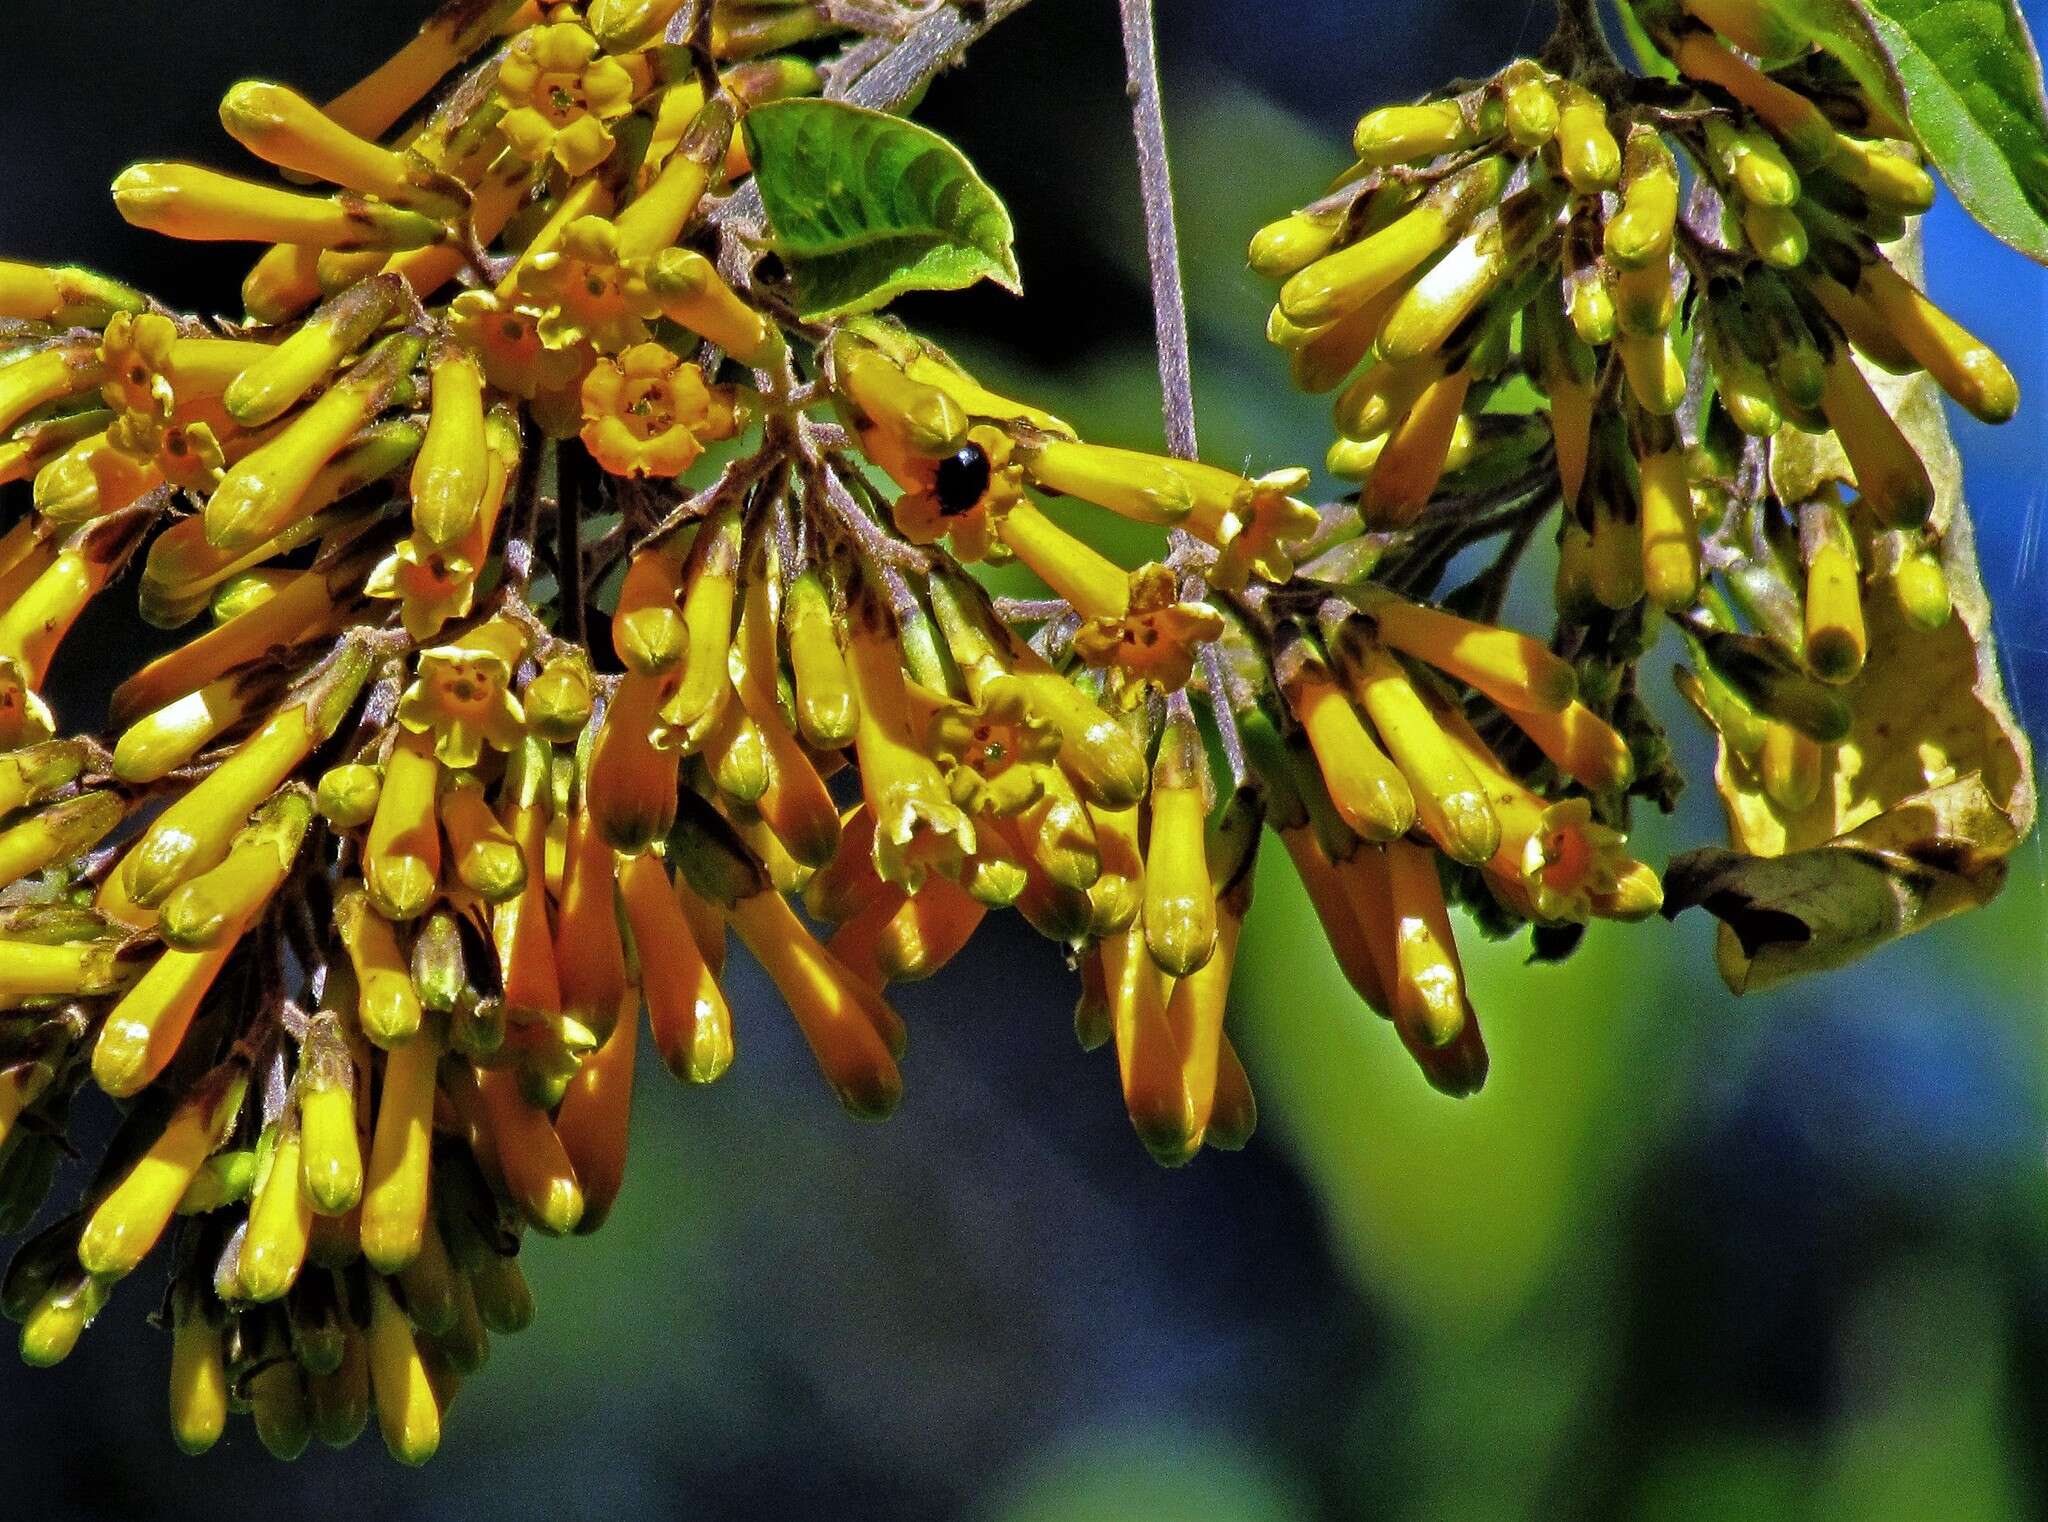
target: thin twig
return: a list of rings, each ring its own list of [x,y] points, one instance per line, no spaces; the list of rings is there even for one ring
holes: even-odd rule
[[[1119,0],[1144,216],[1163,401],[1165,436],[1170,453],[1192,461],[1197,453],[1185,295],[1181,275],[1173,196],[1162,112],[1151,0]]]

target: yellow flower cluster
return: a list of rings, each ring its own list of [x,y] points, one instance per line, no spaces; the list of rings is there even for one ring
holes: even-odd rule
[[[1013,908],[1081,967],[1080,1040],[1111,1047],[1133,1127],[1163,1163],[1245,1143],[1257,1114],[1225,1014],[1263,830],[1278,834],[1348,979],[1443,1091],[1472,1093],[1487,1066],[1451,926],[1453,902],[1563,948],[1591,918],[1650,915],[1662,888],[1624,839],[1628,794],[1669,798],[1668,761],[1632,685],[1644,599],[1685,614],[1705,709],[1755,718],[1764,766],[1806,787],[1819,763],[1777,736],[1813,738],[1837,717],[1793,663],[1760,650],[1700,571],[1712,476],[1678,441],[1675,342],[1688,309],[1737,428],[1835,427],[1871,511],[1801,504],[1803,660],[1826,683],[1860,664],[1859,575],[1880,524],[1925,615],[1925,489],[1847,352],[1924,364],[1981,413],[2011,412],[2010,384],[1871,247],[1925,179],[1906,157],[1793,114],[1778,85],[1682,16],[1658,32],[1700,93],[1677,129],[1723,208],[1721,245],[1678,217],[1678,173],[1662,130],[1529,63],[1462,97],[1368,115],[1356,172],[1329,198],[1259,234],[1253,264],[1284,280],[1272,327],[1310,390],[1341,389],[1335,471],[1364,478],[1354,500],[1311,506],[1303,469],[1239,472],[1092,442],[882,317],[798,322],[782,274],[726,217],[750,165],[734,126],[759,103],[820,88],[819,60],[784,49],[843,37],[841,6],[670,0],[452,0],[387,65],[322,107],[277,84],[238,84],[221,105],[227,131],[293,186],[183,164],[137,164],[114,182],[122,215],[170,236],[266,244],[242,287],[247,322],[205,324],[90,272],[0,262],[0,484],[25,482],[34,507],[0,535],[0,1231],[24,1226],[49,1190],[71,1101],[87,1082],[132,1105],[80,1201],[21,1248],[0,1287],[31,1363],[64,1358],[121,1278],[169,1245],[173,1430],[195,1452],[245,1409],[274,1453],[353,1440],[374,1416],[400,1459],[430,1456],[461,1380],[533,1312],[516,1257],[522,1233],[594,1230],[621,1189],[640,1016],[673,1074],[706,1084],[734,1061],[734,1020],[719,986],[730,931],[770,976],[845,1108],[878,1119],[900,1098],[906,1031],[883,990],[942,969],[993,909]],[[59,738],[45,695],[67,635],[92,598],[135,559],[142,617],[186,637],[119,683],[106,737]],[[1562,632],[1552,646],[1497,624],[1507,575],[1563,488]],[[1119,565],[1047,508],[1062,496],[1158,531],[1154,557]],[[1447,606],[1432,598],[1452,558],[1496,532],[1512,552]],[[971,568],[1013,560],[1048,598],[993,599]],[[1544,415],[1489,406],[1518,368],[1545,388]]]

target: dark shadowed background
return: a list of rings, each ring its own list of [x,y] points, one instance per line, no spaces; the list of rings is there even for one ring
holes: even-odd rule
[[[1487,1092],[1461,1105],[1434,1095],[1344,988],[1280,859],[1264,872],[1231,1016],[1261,1099],[1262,1129],[1248,1151],[1162,1172],[1128,1132],[1109,1056],[1076,1049],[1060,959],[1019,924],[995,918],[947,975],[899,996],[913,1031],[904,1107],[881,1129],[843,1118],[770,991],[735,954],[740,1060],[711,1090],[685,1092],[644,1061],[628,1186],[601,1236],[527,1249],[541,1317],[464,1387],[439,1458],[419,1474],[395,1466],[375,1439],[277,1466],[242,1422],[204,1459],[178,1455],[162,1415],[168,1340],[145,1324],[155,1285],[127,1284],[67,1364],[0,1371],[0,1518],[618,1518],[1268,1522],[1363,1518],[2018,1518],[2048,1515],[2048,1215],[2042,1182],[2043,854],[2030,844],[2003,901],[1826,982],[1736,1004],[1712,974],[1708,925],[1598,927],[1564,968],[1525,968],[1522,947],[1465,941],[1495,1060]],[[1168,0],[1160,21],[1197,347],[1204,453],[1265,468],[1322,457],[1326,410],[1292,393],[1260,334],[1267,295],[1241,264],[1246,235],[1345,163],[1342,141],[1359,109],[1490,68],[1543,38],[1549,5],[1512,0]],[[232,80],[272,76],[324,98],[408,35],[420,4],[7,0],[0,119],[0,253],[95,263],[182,306],[231,311],[243,251],[174,244],[122,226],[104,186],[135,158],[237,159],[212,110]],[[1027,292],[918,299],[903,314],[1105,441],[1157,445],[1160,425],[1112,0],[1040,0],[931,91],[922,119],[957,138],[1015,212]],[[1987,569],[2023,708],[2048,705],[2048,588],[2035,562],[2048,401],[2048,281],[1943,204],[1928,220],[1934,294],[2009,357],[2033,406],[2003,432],[1959,424]],[[89,715],[150,635],[113,609],[68,644],[58,695],[72,721]],[[1718,836],[1702,739],[1662,691],[1698,783],[1675,819],[1642,821],[1648,858]]]

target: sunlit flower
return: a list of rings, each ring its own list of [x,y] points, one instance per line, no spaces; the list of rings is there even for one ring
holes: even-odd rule
[[[175,399],[168,370],[172,346],[178,335],[172,320],[160,313],[148,312],[137,314],[122,312],[111,317],[100,345],[100,357],[106,373],[100,389],[107,406],[124,415],[161,423],[170,417]]]
[[[617,475],[673,477],[688,469],[702,452],[702,440],[730,437],[737,429],[738,419],[731,395],[707,386],[701,368],[685,361],[660,344],[650,342],[633,346],[615,358],[601,358],[582,382],[583,442],[603,468]]]
[[[1570,797],[1545,808],[1539,828],[1529,836],[1522,849],[1521,874],[1537,916],[1548,921],[1584,922],[1594,915],[1597,900],[1611,897],[1640,867],[1627,853],[1625,835],[1594,820],[1589,800]]]
[[[628,113],[635,96],[648,85],[648,66],[642,54],[623,59],[601,53],[594,36],[576,20],[572,6],[557,7],[554,20],[527,28],[514,38],[499,66],[498,92],[508,108],[499,127],[515,152],[533,163],[550,157],[572,176],[587,174],[611,154],[615,139],[607,123]]]
[[[492,651],[458,645],[434,647],[419,653],[415,679],[402,695],[396,712],[400,724],[411,733],[435,735],[435,755],[445,766],[468,767],[477,764],[485,745],[506,752],[518,744],[524,735],[524,716],[520,703],[510,690],[511,667],[503,657]]]
[[[1128,607],[1120,617],[1091,618],[1083,623],[1073,639],[1075,652],[1091,666],[1114,667],[1132,681],[1125,694],[1134,701],[1147,681],[1171,691],[1186,686],[1201,645],[1223,634],[1223,615],[1203,603],[1180,601],[1176,576],[1168,566],[1153,561],[1130,573]]]
[[[549,347],[540,336],[541,313],[500,299],[492,291],[472,290],[457,296],[450,306],[449,326],[455,337],[476,354],[491,387],[528,399],[543,391],[557,390],[578,380],[593,360],[586,344]]]
[[[1005,674],[985,683],[975,704],[949,702],[935,709],[928,726],[928,744],[940,763],[953,799],[972,813],[1008,817],[1030,806],[1043,790],[1042,772],[1060,750],[1060,732],[1032,709],[1025,684]]]
[[[372,598],[400,601],[401,621],[411,639],[421,641],[434,637],[450,619],[466,616],[473,602],[477,568],[455,551],[423,545],[408,535],[373,567],[365,583],[365,593]]]
[[[540,313],[536,328],[543,344],[550,349],[567,349],[585,341],[604,352],[616,352],[647,339],[650,303],[636,276],[619,262],[617,229],[604,217],[589,215],[577,218],[564,231],[559,246],[540,253],[520,268],[517,280],[518,304]]]
[[[1206,579],[1224,590],[1242,590],[1253,573],[1268,580],[1284,582],[1294,574],[1294,564],[1290,548],[1314,532],[1321,520],[1315,508],[1293,495],[1306,485],[1310,474],[1305,469],[1293,468],[1273,472],[1252,480],[1224,519],[1221,550]]]

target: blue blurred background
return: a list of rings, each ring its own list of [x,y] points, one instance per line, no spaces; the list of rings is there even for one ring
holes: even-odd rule
[[[0,1372],[1,1515],[88,1519],[349,1513],[371,1519],[654,1517],[1256,1522],[1365,1518],[2021,1518],[2048,1515],[2048,1200],[2043,1199],[2043,853],[2030,842],[2001,901],[1821,983],[1734,1002],[1712,972],[1710,922],[1596,928],[1569,964],[1528,968],[1521,946],[1464,941],[1495,1061],[1488,1089],[1464,1104],[1437,1097],[1341,982],[1278,855],[1262,877],[1230,1018],[1258,1090],[1263,1126],[1247,1151],[1161,1172],[1127,1130],[1109,1057],[1076,1049],[1059,958],[1020,925],[994,920],[945,977],[900,993],[913,1032],[905,1106],[885,1128],[855,1126],[831,1102],[772,992],[736,957],[740,1061],[718,1086],[685,1093],[644,1062],[629,1183],[601,1238],[528,1247],[541,1318],[466,1386],[440,1456],[421,1474],[398,1469],[375,1441],[278,1467],[243,1424],[203,1460],[178,1456],[162,1419],[166,1340],[142,1323],[155,1291],[131,1284],[60,1369]],[[1170,0],[1160,19],[1207,456],[1264,468],[1322,457],[1326,410],[1294,394],[1260,337],[1267,294],[1241,264],[1246,235],[1338,169],[1354,115],[1539,45],[1551,21],[1544,0]],[[97,263],[184,306],[232,308],[233,258],[136,235],[115,219],[102,187],[133,158],[234,159],[211,114],[226,84],[254,74],[330,94],[410,32],[417,4],[9,0],[9,88],[0,94],[0,250]],[[920,299],[905,314],[1101,439],[1156,446],[1160,432],[1120,59],[1111,0],[1040,0],[931,91],[923,117],[962,143],[1016,212],[1028,295]],[[1945,200],[1927,222],[1933,294],[2007,356],[2033,401],[2008,429],[1957,424],[2005,655],[2027,717],[2048,715],[2048,573],[2038,555],[2048,391],[2048,275],[1995,245]],[[1698,780],[1674,818],[1642,818],[1638,850],[1651,860],[1720,836],[1703,739],[1666,689],[1657,694]],[[67,699],[86,708],[107,681],[88,658],[69,671]]]

